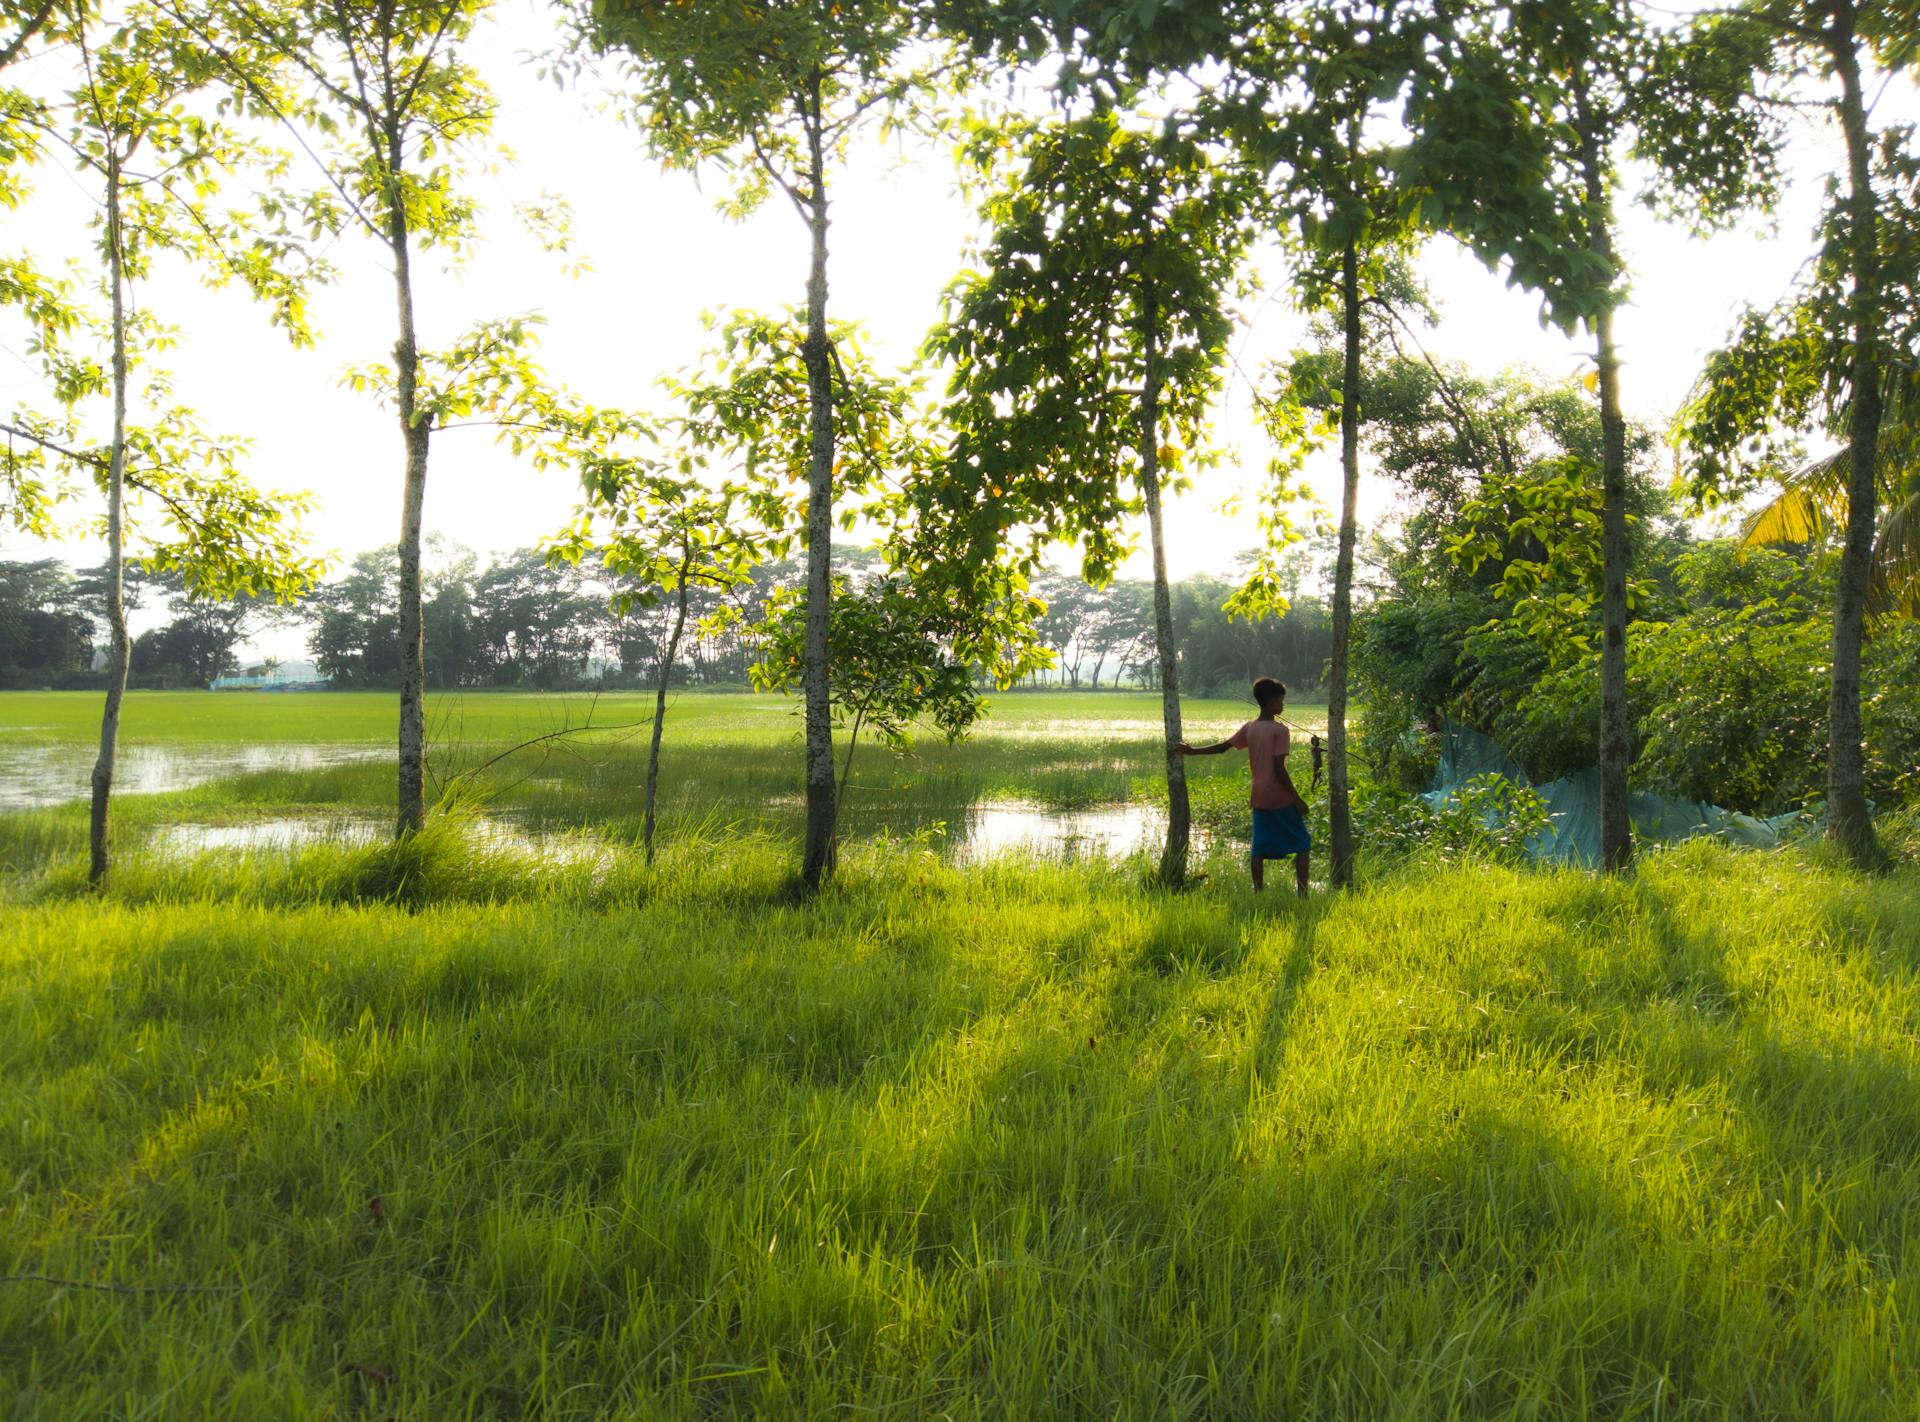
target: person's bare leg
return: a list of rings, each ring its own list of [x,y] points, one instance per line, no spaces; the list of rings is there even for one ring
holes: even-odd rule
[[[1262,892],[1264,888],[1264,858],[1254,854],[1250,859],[1252,885],[1255,892]]]
[[[1295,858],[1297,893],[1303,898],[1308,896],[1309,890],[1310,858],[1309,853],[1299,853]]]

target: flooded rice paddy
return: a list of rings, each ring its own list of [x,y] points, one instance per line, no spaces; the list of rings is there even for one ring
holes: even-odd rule
[[[976,863],[1007,856],[1073,859],[1118,858],[1156,850],[1165,831],[1165,815],[1157,807],[1120,805],[1062,812],[1018,801],[984,801],[969,807],[964,817],[945,823],[945,833],[930,836],[930,843],[958,863]],[[205,853],[279,853],[319,844],[355,846],[377,842],[390,834],[391,820],[366,816],[277,816],[237,822],[184,822],[161,826],[148,837],[148,847],[163,853],[184,856]],[[483,815],[462,818],[461,829],[478,848],[508,851],[531,858],[569,864],[609,859],[619,851],[619,845],[586,831],[545,829],[520,823],[507,816]]]
[[[1165,811],[1154,805],[1111,803],[1064,810],[1014,798],[985,797],[956,806],[893,802],[882,809],[857,791],[846,808],[849,834],[921,832],[934,850],[962,864],[1008,856],[1073,859],[1118,858],[1155,850],[1165,829]],[[381,745],[286,743],[281,744],[137,745],[122,748],[116,770],[115,797],[173,793],[263,772],[319,772],[333,767],[391,761],[392,749]],[[264,806],[258,818],[185,819],[152,827],[145,836],[148,849],[167,855],[283,853],[318,844],[354,846],[379,842],[391,832],[391,817],[361,809],[330,813],[274,813]],[[0,811],[44,809],[86,798],[93,759],[92,747],[66,745],[0,746]],[[563,863],[594,861],[619,853],[618,842],[575,826],[550,826],[505,810],[462,816],[462,830],[479,847]],[[798,796],[767,799],[763,808],[780,824],[799,807]],[[533,776],[522,783],[550,792],[561,789],[557,777]]]
[[[232,823],[180,823],[159,827],[148,840],[148,847],[161,853],[183,856],[207,853],[279,853],[319,844],[354,846],[375,843],[391,834],[391,820],[360,816],[292,817],[283,816]],[[583,831],[554,832],[527,828],[502,816],[461,816],[458,830],[477,849],[511,852],[517,856],[555,864],[608,863],[619,852],[618,845]]]
[[[132,745],[122,747],[116,758],[115,794],[151,794],[176,792],[236,776],[278,771],[309,772],[340,765],[392,759],[394,752],[386,746],[291,743],[241,745]],[[86,797],[97,752],[90,746],[67,744],[43,745],[0,745],[0,810],[43,808]]]

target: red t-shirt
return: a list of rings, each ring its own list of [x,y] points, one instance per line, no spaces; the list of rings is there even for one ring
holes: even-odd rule
[[[1256,720],[1246,723],[1236,731],[1229,742],[1232,747],[1248,749],[1252,776],[1250,796],[1251,806],[1256,809],[1279,809],[1303,804],[1281,767],[1290,749],[1290,734],[1286,724],[1273,720]]]

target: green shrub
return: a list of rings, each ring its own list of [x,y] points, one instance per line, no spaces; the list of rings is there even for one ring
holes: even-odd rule
[[[1479,859],[1515,865],[1527,862],[1526,845],[1550,825],[1545,803],[1535,791],[1494,773],[1469,780],[1436,808],[1423,799],[1388,787],[1367,787],[1355,799],[1356,836],[1371,854],[1390,860],[1424,856],[1448,862]]]

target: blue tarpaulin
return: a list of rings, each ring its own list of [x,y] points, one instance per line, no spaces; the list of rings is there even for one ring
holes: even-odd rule
[[[1441,755],[1432,786],[1423,797],[1433,807],[1446,803],[1465,783],[1483,775],[1499,774],[1515,785],[1531,787],[1545,804],[1550,826],[1527,843],[1528,854],[1538,859],[1592,866],[1600,862],[1600,791],[1598,767],[1588,768],[1545,784],[1533,785],[1522,768],[1488,735],[1447,722],[1441,733]],[[1742,845],[1776,847],[1790,827],[1804,818],[1799,811],[1763,819],[1708,804],[1644,792],[1631,793],[1630,811],[1636,835],[1650,841],[1675,841],[1706,835]]]

